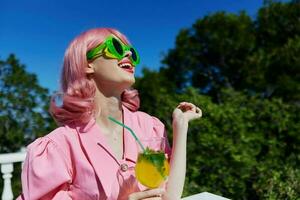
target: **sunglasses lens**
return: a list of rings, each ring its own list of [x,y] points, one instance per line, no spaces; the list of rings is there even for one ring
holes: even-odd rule
[[[131,56],[134,61],[137,61],[137,55],[136,51],[132,48],[130,48],[130,50],[132,54]]]
[[[124,52],[123,51],[122,45],[120,43],[117,39],[114,38],[112,39],[113,45],[118,54],[122,56]]]

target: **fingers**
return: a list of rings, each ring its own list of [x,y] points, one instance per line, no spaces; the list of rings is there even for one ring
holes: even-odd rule
[[[176,117],[176,113],[179,117],[180,112],[189,120],[197,119],[198,118],[202,117],[202,112],[200,108],[191,103],[187,102],[181,102],[176,108],[173,113],[173,118]]]
[[[198,107],[196,107],[196,114],[198,114],[201,118],[202,114],[202,110]]]
[[[165,190],[161,188],[156,188],[158,189],[154,189],[138,192],[134,193],[129,196],[128,200],[139,200],[143,199],[144,200],[144,199],[151,200],[160,200]]]
[[[188,102],[182,102],[176,107],[182,110],[183,112],[190,111],[194,112],[195,113],[199,113],[201,110],[193,104]]]
[[[196,106],[194,104],[187,102],[182,102],[176,107],[178,108],[182,108],[186,110],[195,110]]]

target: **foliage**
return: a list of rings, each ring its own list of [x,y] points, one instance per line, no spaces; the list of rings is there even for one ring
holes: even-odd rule
[[[271,101],[245,95],[229,90],[221,91],[222,97],[222,103],[216,105],[202,104],[203,100],[199,97],[197,102],[202,105],[204,112],[204,118],[194,124],[197,128],[194,134],[190,134],[190,143],[197,141],[197,144],[188,149],[189,155],[188,163],[194,163],[188,167],[188,176],[191,183],[198,190],[193,191],[193,187],[187,187],[187,192],[192,192],[206,190],[224,195],[233,199],[263,199],[270,186],[258,184],[261,182],[268,182],[270,177],[264,176],[269,173],[272,172],[282,173],[282,166],[286,165],[291,168],[295,169],[299,163],[300,159],[296,157],[300,149],[297,145],[300,139],[297,135],[300,125],[297,116],[293,112],[296,108],[282,103],[281,100],[275,99]],[[293,189],[299,194],[300,181],[297,181]],[[186,94],[182,99],[187,99],[192,94]]]
[[[265,174],[266,178],[260,179],[257,185],[256,186],[260,193],[263,198],[275,200],[282,199],[299,199],[300,187],[299,181],[300,179],[300,173],[299,169],[290,167],[289,165],[284,165],[282,170],[275,170],[277,171],[271,170],[269,171]],[[257,187],[263,188],[265,189],[260,189]]]
[[[49,100],[48,90],[39,85],[35,74],[32,74],[25,71],[25,66],[20,63],[14,55],[10,55],[6,61],[0,61],[0,97],[1,95],[0,104],[0,152],[14,152],[19,150],[21,146],[26,145],[39,135],[43,134],[52,128],[54,125],[47,112]]]
[[[237,90],[242,91],[246,90],[251,94],[258,93],[268,97],[279,97],[288,102],[296,102],[300,100],[300,59],[299,55],[300,51],[300,44],[299,40],[300,30],[300,3],[296,1],[286,3],[269,1],[259,11],[256,18],[253,19],[244,12],[237,14],[230,14],[223,12],[218,12],[204,17],[196,21],[191,28],[182,29],[177,37],[175,48],[170,50],[167,55],[163,60],[164,65],[160,72],[172,78],[177,90],[183,89],[187,86],[193,86],[202,92],[210,95],[217,101],[219,92],[222,87],[231,87]]]

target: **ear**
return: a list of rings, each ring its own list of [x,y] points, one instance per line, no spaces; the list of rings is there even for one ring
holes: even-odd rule
[[[88,63],[87,67],[85,69],[85,73],[89,75],[89,74],[93,74],[95,71],[94,72],[94,67],[93,63]]]

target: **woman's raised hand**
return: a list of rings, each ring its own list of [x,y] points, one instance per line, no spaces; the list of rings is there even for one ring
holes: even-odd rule
[[[202,116],[202,112],[200,108],[195,106],[194,104],[187,102],[182,102],[174,109],[173,114],[173,122],[181,122],[183,121],[188,122],[194,119],[200,118]]]

